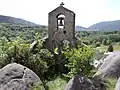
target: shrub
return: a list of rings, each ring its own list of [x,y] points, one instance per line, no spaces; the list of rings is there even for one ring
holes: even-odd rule
[[[113,46],[114,45],[110,44],[107,50],[109,52],[113,52],[114,48],[113,50]]]
[[[8,52],[7,51],[9,47],[9,45],[8,41],[5,37],[1,37],[0,40],[0,68],[2,68],[5,64],[5,63],[7,60],[8,56]]]
[[[64,51],[64,55],[66,58],[67,61],[68,59],[68,63],[66,63],[66,67],[68,67],[69,71],[69,73],[67,75],[71,77],[77,74],[81,74],[85,76],[88,76],[92,74],[91,72],[93,68],[93,65],[91,65],[91,62],[93,62],[92,58],[94,53],[94,50],[89,47],[87,47],[83,46],[83,47],[80,48],[80,46],[78,49],[74,48],[70,50],[66,51]]]
[[[47,90],[64,90],[65,86],[66,86],[67,82],[59,77],[55,78],[57,79],[51,81],[46,84],[46,87],[47,85],[49,89]]]
[[[54,65],[54,61],[53,56],[47,49],[42,49],[42,43],[40,38],[38,42],[37,40],[36,43],[31,47],[32,43],[31,45],[28,41],[22,39],[19,37],[18,36],[15,40],[9,41],[5,38],[1,38],[0,43],[0,66],[1,68],[6,65],[10,63],[15,62],[23,65],[31,69],[32,70],[43,80],[52,76],[49,76],[49,74],[54,73],[54,67],[51,67]],[[52,72],[49,72],[48,75],[44,76],[44,75],[49,69],[50,67]]]
[[[100,47],[101,43],[100,45],[100,42],[96,42],[94,45],[94,47]]]
[[[109,39],[107,41],[107,45],[110,45],[112,41]]]
[[[102,42],[103,45],[107,45],[107,40],[105,39],[103,39]]]

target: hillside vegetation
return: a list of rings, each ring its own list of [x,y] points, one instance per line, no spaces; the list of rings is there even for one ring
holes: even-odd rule
[[[120,20],[115,20],[117,21],[108,21],[97,23],[89,27],[88,29],[91,30],[104,31],[109,31],[120,30]]]
[[[88,46],[84,46],[78,45],[78,47],[74,48],[70,46],[66,43],[64,48],[62,52],[62,63],[64,67],[64,72],[58,72],[56,69],[56,62],[55,64],[56,59],[55,54],[51,53],[51,52],[44,48],[44,42],[45,40],[48,36],[48,30],[43,26],[34,25],[36,26],[23,24],[6,23],[4,22],[5,23],[0,23],[0,68],[1,68],[9,63],[14,62],[19,63],[25,66],[26,66],[32,70],[39,76],[42,81],[45,88],[49,90],[55,90],[55,89],[59,90],[63,90],[69,79],[74,76],[78,74],[81,74],[88,77],[93,76],[96,70],[96,69],[93,64],[95,56],[97,58],[98,58],[102,57],[103,53],[108,51],[107,50],[109,46],[109,45],[113,45],[113,49],[115,50],[119,50],[120,48],[120,31],[115,30],[109,31],[76,31],[76,37],[82,42]],[[54,49],[57,50],[57,49],[58,48]],[[115,85],[114,83],[113,86]]]
[[[19,18],[16,18],[8,16],[0,15],[0,23],[7,23],[16,24],[29,25],[38,25],[29,21],[24,20]]]
[[[117,21],[109,21],[99,22],[90,26],[91,27],[86,28],[79,26],[76,27],[76,30],[79,31],[115,31],[120,30],[120,20],[115,20]]]

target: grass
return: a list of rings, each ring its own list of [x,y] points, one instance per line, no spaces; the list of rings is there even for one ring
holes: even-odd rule
[[[117,80],[116,78],[107,78],[107,87],[108,85],[107,90],[115,90],[115,87]]]
[[[49,82],[47,82],[46,86],[48,86],[48,90],[64,90],[66,85],[67,85],[67,82],[59,77],[54,80]],[[105,79],[107,83],[107,90],[115,90],[115,86],[117,81],[117,78],[105,78]],[[42,87],[38,86],[37,87],[33,87],[35,88],[31,90],[44,90]]]
[[[120,45],[118,44],[114,45],[113,46],[114,50],[120,50]]]
[[[59,77],[58,76],[55,80],[47,82],[46,85],[48,88],[47,90],[64,90],[66,85],[67,85],[68,82],[64,80]],[[107,88],[106,90],[115,90],[115,86],[117,81],[117,78],[105,78],[106,82]],[[39,86],[34,86],[32,90],[44,90],[42,86],[38,85]]]
[[[64,90],[65,87],[67,83],[66,81],[58,77],[59,78],[57,78],[53,81],[48,82],[47,85],[49,88],[48,90]],[[114,90],[115,88],[115,87],[117,80],[116,78],[108,78],[106,79],[107,83],[107,90]]]
[[[59,77],[57,78],[53,81],[48,82],[46,85],[47,85],[49,89],[47,90],[64,90],[65,86],[66,86],[67,82]]]
[[[99,49],[101,51],[106,52],[108,48],[108,45],[102,45],[99,47],[96,48]],[[114,50],[120,50],[120,45],[118,44],[114,44],[113,46]]]
[[[102,45],[99,47],[96,48],[102,52],[108,51],[107,50],[108,46]]]
[[[55,80],[47,82],[45,86],[47,87],[47,90],[64,90],[65,86],[66,86],[67,82],[59,77],[58,76]],[[44,90],[43,85],[38,84],[38,85],[33,86],[32,90]]]

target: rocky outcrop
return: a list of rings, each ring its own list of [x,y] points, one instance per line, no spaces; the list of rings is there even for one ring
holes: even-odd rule
[[[117,77],[117,79],[120,75],[120,52],[118,51],[114,51],[116,52],[113,52],[110,54],[105,58],[103,63],[98,70],[94,76],[99,76],[103,78],[106,77]]]
[[[1,69],[0,70],[0,90],[31,90],[33,85],[38,84],[38,83],[41,84],[42,84],[42,83],[39,77],[31,70],[26,67],[16,63],[12,63],[7,65]]]
[[[104,81],[97,77],[92,78],[91,76],[91,78],[87,78],[80,75],[78,75],[76,76],[71,79],[70,80],[65,88],[65,90],[106,90],[106,85],[105,85]]]

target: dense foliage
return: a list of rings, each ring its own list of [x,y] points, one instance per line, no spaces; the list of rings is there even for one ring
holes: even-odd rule
[[[68,66],[69,71],[67,75],[70,77],[74,76],[75,75],[80,74],[85,76],[89,76],[93,73],[90,71],[92,71],[94,66],[92,65],[93,61],[92,56],[93,58],[94,52],[94,50],[92,48],[83,46],[84,47],[79,47],[78,49],[74,48],[66,51],[64,51],[64,54],[66,58],[67,61],[68,59],[68,63],[66,63],[67,68]]]
[[[114,45],[110,44],[107,50],[109,52],[113,52],[113,46]]]
[[[13,62],[19,63],[26,66],[34,71],[41,79],[46,80],[50,80],[57,74],[55,71],[55,59],[56,59],[47,49],[43,49],[43,48],[44,37],[47,37],[47,30],[44,30],[39,27],[36,26],[32,27],[28,26],[22,26],[11,24],[1,24],[1,28],[0,29],[2,32],[0,39],[0,67],[2,67],[7,64]],[[67,50],[64,50],[64,54],[62,58],[63,58],[64,66],[66,63],[68,69],[64,72],[65,74],[70,73],[73,71],[74,75],[78,73],[82,72],[83,75],[88,75],[88,72],[93,68],[91,68],[89,60],[92,56],[92,52],[93,53],[90,48],[84,47],[76,49],[71,49],[70,54]],[[75,64],[73,68],[70,67],[70,63],[71,63]],[[75,72],[72,70],[76,68],[76,70]],[[86,66],[90,66],[89,68],[86,67]],[[72,62],[74,61],[78,63],[76,63]],[[87,68],[83,70],[84,67],[85,68],[85,67]],[[73,53],[73,57],[72,55]],[[67,61],[68,59],[68,63]],[[66,45],[65,46],[66,48]],[[82,50],[84,51],[81,51]],[[64,58],[65,57],[67,58]],[[81,66],[83,67],[80,67]]]
[[[13,39],[19,35],[20,34],[22,34],[22,37],[21,38],[25,40],[29,40],[33,41],[34,37],[35,32],[36,33],[39,33],[41,38],[44,37],[48,36],[47,35],[47,32],[46,27],[42,26],[36,26],[22,25],[16,24],[4,23],[0,23],[0,37],[5,36],[8,40]]]
[[[41,79],[44,79],[44,75],[49,69],[51,65],[54,65],[53,56],[47,49],[42,49],[41,43],[43,42],[40,40],[35,42],[37,43],[33,45],[34,41],[31,45],[28,41],[23,40],[19,37],[16,37],[18,38],[12,41],[8,41],[5,37],[2,37],[0,40],[0,67],[2,67],[7,64],[13,62],[19,63],[26,66],[34,71],[37,75],[41,77]],[[36,49],[37,47],[37,51]]]
[[[69,77],[71,77],[77,74],[81,74],[85,76],[89,76],[93,74],[92,71],[94,68],[93,64],[92,64],[94,61],[93,56],[95,51],[94,50],[91,46],[94,47],[99,47],[103,45],[108,46],[106,45],[111,45],[111,41],[113,43],[119,43],[120,41],[120,32],[118,31],[105,32],[93,31],[92,32],[86,31],[76,32],[76,37],[82,41],[83,43],[87,45],[88,46],[78,46],[78,48],[75,48],[69,47],[69,42],[65,42],[64,45],[64,49],[61,54],[63,62],[65,72],[57,73],[56,72],[56,65],[55,60],[56,62],[56,56],[54,55],[46,49],[43,48],[43,43],[45,39],[47,36],[47,31],[45,27],[33,26],[20,25],[12,24],[7,24],[4,23],[0,24],[0,68],[1,68],[7,64],[10,63],[14,62],[19,63],[33,70],[41,79],[44,83],[46,83],[50,80],[54,80],[57,76],[61,76],[63,75]],[[57,51],[57,50],[58,49],[54,50]]]
[[[111,41],[113,43],[120,42],[120,31],[79,31],[81,32],[77,32],[76,35],[77,38],[81,39],[81,41],[88,45],[92,45],[96,47],[100,46],[101,45],[107,45],[111,44]]]

